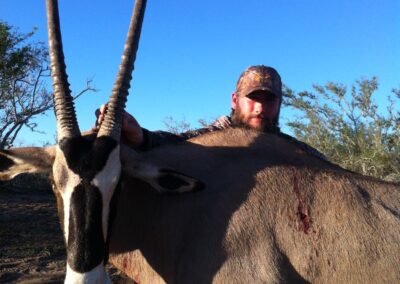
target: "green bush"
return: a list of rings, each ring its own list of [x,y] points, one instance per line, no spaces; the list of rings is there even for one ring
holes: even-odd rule
[[[356,80],[349,93],[345,85],[329,82],[325,86],[313,85],[313,92],[304,91],[297,93],[285,86],[284,91],[285,95],[284,106],[293,108],[296,112],[296,117],[287,123],[297,138],[316,148],[327,156],[329,160],[347,169],[366,175],[392,181],[400,181],[400,113],[399,108],[396,104],[400,98],[400,93],[399,89],[393,89],[386,102],[380,101],[380,105],[387,103],[386,110],[382,113],[372,98],[378,87],[378,79],[374,77],[370,79]]]

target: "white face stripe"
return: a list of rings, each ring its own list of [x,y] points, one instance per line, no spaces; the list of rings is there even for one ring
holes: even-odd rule
[[[92,182],[92,185],[96,186],[100,191],[102,198],[103,203],[102,210],[102,218],[103,232],[104,240],[106,240],[107,236],[108,221],[109,213],[109,208],[110,202],[114,192],[119,180],[121,172],[120,151],[120,146],[118,145],[110,154],[105,166],[104,166],[103,170],[96,175]]]
[[[64,283],[97,283],[102,284],[104,283],[111,284],[111,281],[108,275],[105,271],[103,261],[101,264],[94,268],[90,271],[85,273],[80,273],[75,271],[70,267],[68,263],[67,262],[67,266],[66,277]]]
[[[62,200],[63,198],[64,208],[64,232],[65,240],[68,244],[69,228],[69,215],[70,211],[71,197],[75,187],[79,184],[80,181],[79,176],[75,174],[72,171],[69,173],[74,175],[74,179],[68,179],[68,183],[66,189],[65,187],[65,191],[61,192]],[[77,180],[75,179],[79,179],[79,181],[75,184],[74,180]]]
[[[71,170],[66,168],[65,171],[66,177],[63,178],[65,178],[67,182],[65,188],[59,191],[63,200],[64,222],[63,221],[64,227],[64,234],[66,242],[67,243],[68,243],[69,231],[69,224],[70,206],[70,202],[73,191],[76,186],[81,182],[81,178]],[[63,153],[59,147],[57,145],[57,157],[62,159],[60,162],[65,165],[67,165],[64,154]]]

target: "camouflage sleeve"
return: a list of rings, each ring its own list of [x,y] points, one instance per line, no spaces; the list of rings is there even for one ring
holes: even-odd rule
[[[218,131],[224,129],[233,127],[231,125],[230,117],[226,116],[221,116],[211,124],[203,128],[195,129],[197,130],[191,130],[180,134],[178,135],[182,137],[186,140],[206,133],[211,132]]]
[[[216,131],[222,129],[213,125],[210,125],[206,127],[193,130],[190,130],[186,132],[179,134],[179,136],[183,137],[185,140],[210,132]]]
[[[211,125],[216,127],[220,129],[224,129],[231,128],[232,126],[232,122],[230,117],[224,115],[215,120]]]
[[[136,149],[140,151],[146,151],[164,145],[175,144],[206,133],[216,131],[227,128],[231,128],[231,123],[229,117],[225,116],[222,116],[213,123],[203,128],[192,130],[187,131],[179,134],[176,134],[164,131],[150,131],[142,127],[144,140],[142,146]]]
[[[174,144],[187,140],[191,138],[196,137],[205,133],[211,132],[217,130],[221,129],[213,126],[208,127],[202,128],[185,132],[178,134],[174,134],[169,132],[163,131],[150,131],[146,129],[142,129],[143,133],[144,140],[142,146],[141,146],[135,150],[142,151],[146,151],[158,147],[165,145]]]
[[[142,146],[135,150],[146,151],[156,147],[162,146],[164,145],[175,144],[206,133],[220,130],[224,128],[218,125],[213,124],[206,127],[188,131],[178,134],[174,134],[169,132],[163,131],[150,131],[146,129],[142,128],[143,132],[144,140]]]
[[[144,138],[142,145],[138,148],[135,150],[141,151],[145,151],[158,147],[165,145],[171,144],[175,144],[186,140],[185,137],[168,132],[164,131],[150,131],[144,128],[142,128],[143,132],[143,140]]]

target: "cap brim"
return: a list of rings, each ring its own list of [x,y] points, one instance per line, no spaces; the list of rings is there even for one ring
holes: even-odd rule
[[[248,93],[243,96],[247,96],[257,91],[262,91],[274,96],[279,97],[282,95],[278,94],[271,89],[266,87],[257,87],[255,88],[254,88],[247,92]]]

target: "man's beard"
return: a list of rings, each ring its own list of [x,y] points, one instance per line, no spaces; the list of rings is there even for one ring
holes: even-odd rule
[[[253,129],[264,132],[271,133],[279,133],[280,131],[279,125],[278,118],[274,119],[272,122],[267,120],[265,120],[263,124],[258,128],[251,127],[245,120],[243,115],[242,114],[240,109],[236,109],[236,110],[232,109],[231,115],[232,125],[234,127],[238,127],[248,129]]]

